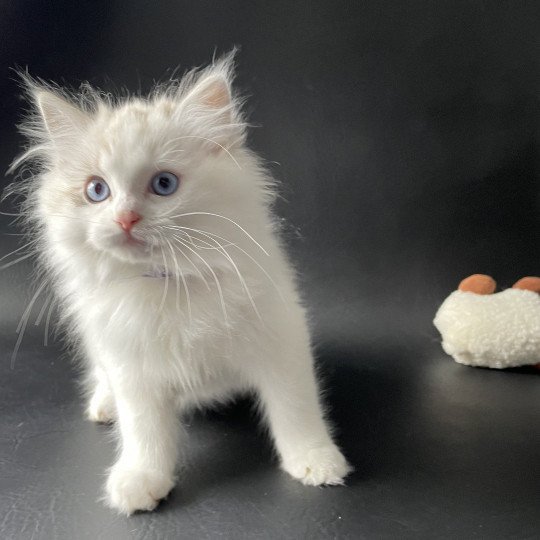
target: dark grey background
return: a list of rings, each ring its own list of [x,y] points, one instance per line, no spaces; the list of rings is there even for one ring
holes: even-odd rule
[[[238,86],[248,95],[252,130],[249,143],[266,158],[282,186],[277,211],[287,222],[286,238],[301,274],[331,411],[345,452],[357,470],[345,488],[316,489],[300,486],[278,470],[248,402],[194,418],[189,425],[188,469],[167,503],[155,513],[119,519],[96,501],[115,449],[106,429],[84,422],[73,368],[61,352],[60,339],[43,347],[44,328],[29,324],[15,366],[9,367],[17,322],[31,297],[31,264],[22,263],[0,272],[0,536],[7,539],[144,538],[535,538],[539,533],[540,473],[540,378],[531,370],[500,372],[461,367],[443,354],[431,321],[437,307],[462,278],[473,272],[491,273],[505,288],[524,275],[539,275],[539,156],[540,8],[538,2],[383,2],[308,2],[172,1],[8,2],[0,3],[0,165],[5,170],[24,142],[14,128],[25,107],[10,67],[28,67],[30,74],[76,87],[84,79],[107,90],[124,87],[144,91],[176,67],[189,68],[239,44]],[[18,246],[19,236],[2,236],[0,257]],[[16,234],[8,216],[0,216],[0,230]],[[8,202],[0,210],[13,211]]]

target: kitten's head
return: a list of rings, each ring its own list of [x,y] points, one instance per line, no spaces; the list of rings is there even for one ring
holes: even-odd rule
[[[30,209],[37,223],[43,225],[50,240],[73,252],[85,251],[128,263],[159,264],[171,250],[189,242],[190,233],[204,242],[212,241],[194,230],[216,233],[227,229],[228,220],[240,220],[268,198],[267,179],[253,156],[245,147],[245,124],[231,87],[232,73],[232,54],[205,69],[188,73],[182,80],[159,86],[146,98],[135,97],[117,100],[86,87],[79,93],[68,95],[58,89],[29,79],[28,87],[35,106],[35,113],[22,127],[32,143],[23,158],[38,158],[42,171],[30,189]]]

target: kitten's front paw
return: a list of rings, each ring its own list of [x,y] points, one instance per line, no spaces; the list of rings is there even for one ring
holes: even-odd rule
[[[86,413],[88,419],[93,422],[109,424],[114,421],[116,413],[115,405],[113,396],[110,394],[104,394],[96,391],[90,400]]]
[[[106,484],[107,504],[112,508],[125,515],[129,515],[136,511],[151,511],[156,507],[160,500],[166,497],[174,485],[173,478],[155,470],[133,469],[117,464],[112,469]]]
[[[318,486],[319,485],[340,485],[344,483],[344,477],[353,470],[335,445],[326,446],[307,450],[305,452],[283,460],[282,466],[284,470],[306,485]]]

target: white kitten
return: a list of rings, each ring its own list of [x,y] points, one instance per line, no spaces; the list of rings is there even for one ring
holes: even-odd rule
[[[245,146],[246,125],[231,90],[232,60],[232,54],[205,69],[191,72],[181,80],[157,88],[147,99],[136,97],[116,101],[87,87],[75,97],[37,81],[26,80],[36,110],[22,128],[30,140],[29,149],[15,164],[34,159],[40,171],[20,188],[27,194],[25,210],[33,234],[38,238],[42,263],[58,297],[69,334],[85,359],[89,375],[89,419],[100,422],[117,421],[121,442],[121,453],[106,482],[107,504],[124,514],[151,509],[174,487],[180,435],[179,411],[229,399],[239,392],[255,392],[266,418],[284,470],[307,485],[340,484],[350,468],[330,437],[319,400],[305,313],[296,290],[294,273],[280,245],[269,207],[274,199],[274,184],[258,158]]]

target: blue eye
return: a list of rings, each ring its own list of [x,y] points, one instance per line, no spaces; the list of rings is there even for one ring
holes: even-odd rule
[[[160,172],[153,177],[150,184],[151,190],[156,194],[160,196],[168,196],[173,194],[177,189],[179,184],[179,180],[177,176],[172,173],[168,172]]]
[[[102,178],[95,176],[88,181],[86,185],[85,192],[88,199],[92,202],[101,202],[105,200],[109,197],[110,193],[110,189],[107,183]]]

